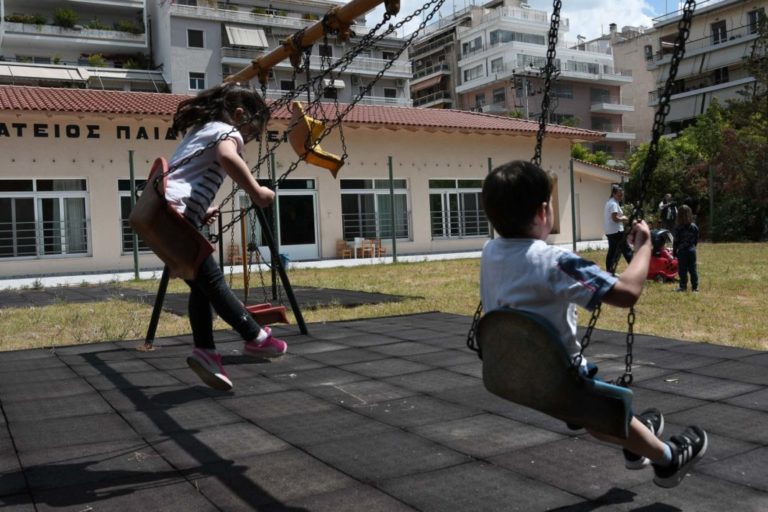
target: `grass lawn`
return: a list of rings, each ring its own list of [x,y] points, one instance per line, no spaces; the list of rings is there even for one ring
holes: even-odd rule
[[[700,294],[675,293],[676,284],[648,282],[644,294],[636,308],[635,332],[673,338],[764,350],[768,350],[768,323],[765,319],[768,303],[764,287],[768,279],[768,244],[700,244],[699,249]],[[329,269],[290,269],[289,274],[293,286],[312,286],[366,291],[408,296],[403,302],[346,308],[338,306],[303,313],[308,323],[405,314],[437,310],[471,316],[478,304],[479,259],[389,264]],[[98,303],[74,304],[62,303],[44,307],[0,309],[0,350],[73,344],[97,341],[144,338],[152,307],[119,300],[109,300]],[[187,320],[164,312],[160,320],[157,337],[190,333]],[[627,311],[605,306],[597,328],[625,331]],[[126,287],[156,290],[157,280],[122,283]],[[605,252],[596,251],[582,254],[587,258],[602,264],[605,258]],[[168,293],[186,291],[186,284],[174,279]],[[590,314],[582,310],[579,317],[580,324],[586,324]],[[240,276],[234,275],[233,288],[242,287]],[[227,325],[217,319],[216,328],[227,329]],[[252,290],[252,296],[260,297],[261,290]]]

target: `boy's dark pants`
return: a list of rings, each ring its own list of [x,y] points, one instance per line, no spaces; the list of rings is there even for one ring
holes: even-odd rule
[[[247,341],[256,338],[261,329],[226,283],[225,278],[213,256],[209,255],[202,264],[194,281],[185,280],[190,288],[188,312],[193,335],[194,345],[199,348],[211,349],[215,348],[213,337],[213,316],[211,305],[214,311]]]
[[[680,280],[679,287],[686,290],[688,282],[688,274],[690,274],[691,287],[694,291],[698,289],[697,257],[695,248],[678,249],[677,259],[678,257],[678,269]]]
[[[614,270],[618,263],[619,255],[619,251],[624,257],[628,264],[633,256],[633,251],[626,241],[623,231],[616,233],[606,235],[608,240],[608,250],[606,258],[606,269],[610,271]]]

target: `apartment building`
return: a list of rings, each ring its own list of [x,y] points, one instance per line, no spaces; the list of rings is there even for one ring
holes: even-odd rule
[[[153,2],[150,11],[156,64],[162,68],[162,73],[172,92],[182,94],[196,93],[217,83],[247,66],[254,60],[280,45],[283,40],[312,25],[338,3],[325,0],[241,0],[214,3],[206,0],[178,0],[174,2]],[[404,44],[401,38],[389,37],[380,40],[371,48],[360,53],[343,72],[324,81],[316,93],[328,101],[350,102],[391,60],[396,60],[361,100],[361,104],[410,106],[410,94],[407,85],[412,72],[406,51],[395,59]],[[357,35],[347,42],[341,42],[332,37],[313,45],[310,61],[310,73],[314,76],[328,65],[328,59],[339,59],[368,32],[364,19],[359,19],[351,28]],[[287,59],[275,66],[269,76],[267,87],[267,98],[278,98],[306,80],[306,73],[295,74]]]
[[[161,92],[168,89],[160,71],[153,71],[150,40],[147,28],[149,23],[145,0],[0,0],[0,84],[88,88]]]
[[[531,8],[522,0],[495,0],[481,6],[468,8],[436,23],[416,44],[413,51],[414,77],[410,84],[415,106],[450,106],[455,108],[534,119],[539,115],[544,81],[540,70],[546,62],[547,42],[550,18],[547,12]],[[622,87],[632,84],[631,72],[616,68],[610,44],[605,41],[586,42],[582,39],[570,42],[564,37],[570,28],[568,19],[561,18],[556,65],[560,74],[551,91],[554,109],[550,116],[550,122],[591,129],[607,133],[603,141],[592,143],[592,150],[604,150],[615,159],[624,159],[629,142],[635,139],[634,131],[623,123],[623,113],[632,111],[633,106],[622,99]]]
[[[728,99],[739,99],[739,92],[745,90],[755,82],[744,65],[753,51],[753,44],[758,36],[758,21],[760,12],[766,12],[767,0],[721,0],[700,2],[696,8],[684,57],[679,66],[670,101],[670,111],[667,117],[667,133],[676,133],[693,123],[696,117],[706,111],[714,97],[723,105]],[[678,10],[657,18],[654,23],[655,36],[644,48],[648,68],[656,77],[656,88],[649,92],[649,105],[655,107],[669,73],[674,42],[678,33],[678,24],[683,12]]]

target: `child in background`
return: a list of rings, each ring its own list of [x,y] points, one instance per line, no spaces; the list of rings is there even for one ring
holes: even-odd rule
[[[679,267],[678,267],[680,283],[677,291],[682,292],[687,291],[688,277],[690,273],[692,292],[698,292],[697,252],[696,251],[699,235],[699,230],[697,226],[693,221],[693,214],[691,209],[688,205],[683,205],[678,209],[677,224],[674,232],[673,251],[673,255],[678,258]]]
[[[242,156],[244,145],[262,134],[269,116],[269,110],[262,99],[256,92],[236,84],[224,84],[201,92],[198,96],[182,101],[179,105],[173,121],[173,130],[186,134],[168,163],[171,168],[178,166],[167,177],[166,198],[171,206],[196,227],[214,222],[220,212],[212,202],[227,175],[231,177],[259,208],[272,204],[275,195],[273,191],[258,184]],[[186,281],[190,288],[188,310],[195,348],[187,360],[188,366],[210,387],[220,390],[230,390],[233,386],[222,365],[222,359],[214,344],[211,305],[218,315],[240,334],[245,342],[244,352],[255,357],[278,357],[288,350],[285,341],[273,337],[269,328],[258,325],[229,287],[214,257],[210,254],[202,263],[194,280]]]
[[[527,161],[513,161],[494,169],[484,182],[482,195],[485,213],[501,237],[485,243],[481,261],[481,298],[485,311],[506,307],[528,311],[540,315],[552,323],[571,356],[576,357],[581,351],[577,337],[576,304],[591,310],[601,302],[627,308],[635,304],[639,298],[645,281],[651,254],[650,232],[643,220],[633,226],[627,240],[635,247],[634,256],[625,271],[618,278],[569,251],[549,245],[545,241],[553,228],[554,214],[551,201],[552,180],[541,168]],[[707,436],[704,430],[695,426],[688,427],[680,434],[663,443],[659,438],[664,426],[664,416],[656,409],[650,409],[630,419],[628,439],[623,439],[592,431],[588,432],[598,439],[624,447],[625,468],[640,469],[652,463],[655,474],[654,482],[663,487],[675,487],[707,450]],[[588,370],[586,359],[582,357],[581,368],[585,376],[593,376],[595,371]]]

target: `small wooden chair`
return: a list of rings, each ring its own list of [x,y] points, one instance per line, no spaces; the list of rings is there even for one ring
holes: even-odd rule
[[[386,256],[387,250],[383,245],[381,239],[376,239],[375,242],[375,255],[378,257],[382,257]]]
[[[358,249],[360,257],[374,257],[375,253],[375,240],[365,239],[362,243],[361,247]]]
[[[242,255],[239,244],[229,244],[226,246],[225,257],[225,262],[230,265],[242,264]]]
[[[345,259],[348,258],[352,258],[353,254],[352,249],[346,241],[342,240],[337,240],[336,245],[336,250],[337,258]]]

